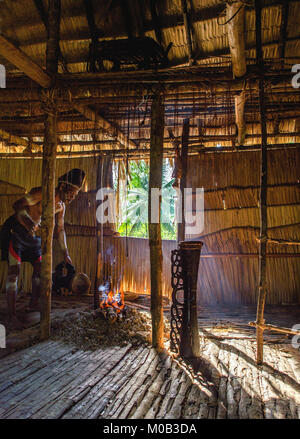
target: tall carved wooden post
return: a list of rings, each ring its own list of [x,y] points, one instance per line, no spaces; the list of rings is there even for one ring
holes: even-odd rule
[[[162,95],[158,92],[154,97],[151,109],[151,129],[150,152],[150,165],[149,188],[148,214],[149,230],[150,261],[151,283],[151,303],[152,325],[152,346],[158,350],[164,349],[164,342],[163,331],[164,327],[163,320],[162,293],[162,246],[161,237],[160,214],[161,207],[159,202],[159,223],[152,222],[151,207],[152,207],[151,198],[151,189],[155,188],[160,190],[162,186],[163,145],[164,127],[164,107]]]
[[[182,261],[182,268],[184,292],[184,302],[183,311],[182,330],[180,348],[180,355],[184,358],[194,358],[199,357],[200,353],[199,333],[198,329],[197,306],[197,284],[200,254],[202,245],[202,241],[182,241],[179,245]]]
[[[54,99],[54,82],[51,88],[43,92],[43,106],[45,113],[43,154],[42,173],[42,222],[41,227],[42,249],[41,288],[41,316],[40,335],[41,339],[46,339],[50,336],[51,318],[50,320],[51,304],[52,272],[52,245],[54,222],[55,173],[55,164],[57,144],[57,120],[56,107]],[[49,0],[46,57],[46,68],[48,73],[54,78],[58,68],[59,44],[60,10],[60,0]]]
[[[181,358],[194,359],[200,356],[200,348],[197,311],[197,285],[198,273],[201,249],[203,244],[200,240],[180,241],[178,250],[172,250],[172,285],[173,291],[172,295],[171,318],[171,350],[180,354]]]

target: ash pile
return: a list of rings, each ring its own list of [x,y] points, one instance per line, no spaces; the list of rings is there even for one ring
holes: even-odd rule
[[[125,346],[130,344],[134,347],[138,347],[142,344],[151,344],[151,313],[125,307],[122,313],[122,318],[115,318],[114,312],[112,319],[100,310],[92,311],[83,310],[75,313],[66,313],[63,319],[53,319],[52,326],[52,338],[62,340],[83,350],[95,350],[102,346]],[[166,321],[165,330],[165,335],[166,341],[169,337],[169,325]]]

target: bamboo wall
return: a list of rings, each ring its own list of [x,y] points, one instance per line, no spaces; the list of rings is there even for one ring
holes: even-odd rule
[[[199,274],[199,300],[203,303],[215,304],[222,303],[256,303],[258,276],[258,257],[244,255],[258,253],[259,217],[259,196],[260,152],[255,152],[235,153],[203,154],[197,159],[189,160],[187,187],[204,187],[205,201],[204,231],[200,235],[203,241],[202,255],[228,253],[240,254],[240,257],[227,257],[201,258]],[[300,241],[300,150],[268,151],[268,236],[273,238]],[[292,257],[300,250],[298,246],[269,244],[266,249],[269,254],[280,253],[287,255],[278,258],[267,257],[267,304],[300,303],[300,257]]]
[[[258,205],[259,193],[259,166],[259,152],[205,154],[189,159],[188,180],[188,187],[205,187],[205,217],[204,230],[201,234],[204,243],[202,255],[216,254],[213,258],[202,257],[200,261],[199,276],[199,301],[203,304],[237,304],[256,303],[256,296],[258,277],[258,258],[252,254],[258,253],[259,213]],[[81,167],[87,174],[87,192],[82,192],[67,210],[65,219],[68,245],[71,257],[77,269],[88,274],[94,284],[96,269],[96,183],[98,163],[95,158],[83,158],[79,159],[57,159],[57,177],[73,167]],[[280,151],[269,151],[268,205],[269,236],[275,238],[300,240],[300,159],[299,150]],[[113,283],[121,282],[122,289],[144,293],[150,293],[148,240],[133,238],[105,238],[101,245],[106,269],[112,277]],[[276,304],[285,303],[300,303],[300,259],[296,257],[282,257],[267,259],[268,303]],[[1,161],[0,170],[0,179],[20,186],[28,190],[32,187],[40,185],[41,171],[41,160],[6,159]],[[163,241],[164,264],[163,275],[163,294],[170,297],[170,252],[176,245],[174,241]],[[0,224],[12,213],[11,205],[19,195],[11,193],[1,197]],[[285,253],[294,254],[300,251],[298,246],[268,244],[268,253]],[[19,286],[25,291],[30,291],[30,280],[31,268],[29,264],[24,264]],[[6,271],[6,265],[3,261],[0,266],[0,288],[4,290]],[[54,263],[59,262],[61,255],[54,244]],[[220,253],[238,253],[239,257],[220,257]]]

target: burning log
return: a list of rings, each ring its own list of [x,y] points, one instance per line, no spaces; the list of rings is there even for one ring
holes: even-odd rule
[[[99,287],[99,307],[94,313],[95,316],[102,315],[107,320],[111,323],[114,323],[117,319],[117,318],[121,319],[126,312],[124,299],[124,295],[123,291],[118,291],[115,293],[111,290],[110,282],[107,283]]]

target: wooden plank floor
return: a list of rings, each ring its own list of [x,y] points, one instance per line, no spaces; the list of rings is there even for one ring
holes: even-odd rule
[[[253,337],[223,337],[211,336],[205,329],[201,328],[201,359],[198,373],[192,374],[188,367],[165,352],[159,356],[152,348],[142,346],[133,350],[130,345],[125,347],[103,348],[96,351],[82,351],[58,341],[47,341],[9,355],[0,361],[0,418],[119,418],[175,419],[218,418],[300,418],[300,356],[298,351],[289,345],[270,343],[265,346],[265,365],[257,367],[255,363],[255,342]]]

